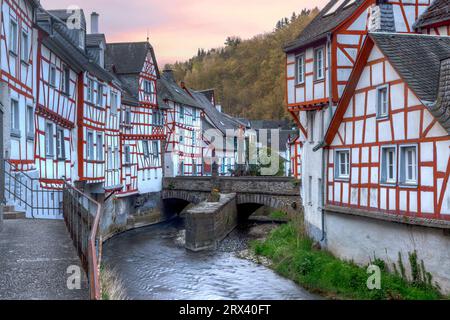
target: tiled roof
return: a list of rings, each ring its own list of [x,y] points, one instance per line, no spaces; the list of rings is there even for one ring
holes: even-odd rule
[[[68,22],[67,21],[74,13],[73,14],[72,10],[64,9],[57,9],[55,10],[47,10],[49,13],[58,18],[64,22]],[[80,10],[81,18],[81,28],[84,30],[86,30],[86,20],[84,12],[81,8]]]
[[[73,33],[69,30],[64,22],[58,17],[54,15],[55,10],[49,11],[39,8],[37,12],[37,26],[49,34],[43,39],[43,43],[48,46],[57,53],[74,67],[80,70],[86,70],[105,81],[110,81],[115,80],[114,76],[101,67],[96,63],[91,62],[89,57],[86,52],[82,50],[76,45],[77,41]],[[63,10],[56,10],[58,12]]]
[[[321,40],[326,38],[327,34],[333,30],[347,19],[365,2],[365,0],[331,0],[324,8],[302,32],[297,39],[287,44],[284,49],[286,53],[310,44],[316,41]],[[327,14],[332,8],[340,2],[342,3],[334,13]]]
[[[184,105],[203,109],[202,105],[195,100],[183,89],[177,84],[171,73],[163,72],[163,73],[158,81],[158,94],[162,100],[168,100]]]
[[[235,130],[239,129],[242,125],[241,123],[229,115],[219,111],[216,108],[210,101],[210,97],[202,91],[198,91],[190,90],[190,92],[196,100],[202,107],[207,117],[210,119],[214,126],[224,134],[226,134],[227,130]]]
[[[148,42],[132,42],[128,43],[108,43],[105,56],[105,63],[108,70],[114,69],[114,72],[119,75],[124,74],[139,74],[143,69],[148,52],[150,51],[154,61],[156,64],[156,59],[153,48]]]
[[[433,105],[428,108],[434,116],[443,126],[447,131],[450,135],[450,58],[441,62],[440,74],[439,85],[438,97],[437,102]]]
[[[431,25],[442,22],[450,20],[450,7],[449,0],[434,0],[430,7],[420,16],[415,25],[415,28],[424,28]]]
[[[106,43],[106,38],[104,34],[86,34],[86,46],[89,47],[99,47],[102,42],[105,43]]]
[[[387,57],[401,77],[407,82],[409,86],[423,102],[435,102],[437,99],[441,61],[450,57],[450,37],[444,37],[410,34],[384,33],[371,33],[370,36],[383,53]]]

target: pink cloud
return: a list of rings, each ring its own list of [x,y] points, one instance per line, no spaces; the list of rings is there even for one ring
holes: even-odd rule
[[[227,36],[234,35],[239,36],[245,39],[264,32],[271,31],[278,20],[283,17],[289,17],[294,11],[299,12],[304,8],[322,7],[328,0],[224,0],[164,0],[76,0],[42,0],[42,5],[47,9],[62,9],[72,5],[76,5],[84,9],[87,16],[93,11],[100,13],[100,31],[105,33],[109,42],[145,41],[149,31],[151,44],[155,47],[157,57],[160,64],[185,60],[196,54],[198,48],[207,49],[222,46]]]

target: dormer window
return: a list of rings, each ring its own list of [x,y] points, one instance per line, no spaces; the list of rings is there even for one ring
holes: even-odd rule
[[[323,47],[315,50],[314,58],[314,65],[315,73],[314,71],[315,76],[315,80],[323,80],[324,78],[325,72],[324,53],[324,49]]]
[[[305,81],[305,57],[304,55],[300,55],[296,57],[296,83],[299,84],[303,84]]]

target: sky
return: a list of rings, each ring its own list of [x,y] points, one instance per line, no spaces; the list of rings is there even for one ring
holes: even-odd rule
[[[208,49],[222,46],[228,36],[238,36],[244,39],[250,38],[255,35],[273,30],[277,21],[283,17],[290,17],[294,11],[299,12],[304,8],[323,7],[328,0],[186,0],[40,0],[45,9],[65,9],[74,5],[83,9],[88,20],[88,27],[90,13],[94,11],[100,14],[100,32],[105,33],[108,42],[146,41],[148,34],[155,51],[159,65],[180,61],[184,61],[197,54],[198,48]]]

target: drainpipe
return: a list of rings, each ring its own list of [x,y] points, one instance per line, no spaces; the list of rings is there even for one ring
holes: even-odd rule
[[[327,161],[329,153],[328,149],[324,148],[325,145],[323,143],[322,152],[322,205],[321,209],[322,213],[321,221],[322,227],[322,237],[320,241],[322,243],[326,240],[325,223],[325,209],[324,209],[326,201],[327,189],[325,186],[327,185],[326,180],[327,172]],[[332,45],[331,47],[332,39],[332,34],[328,32],[327,37],[327,46],[328,68],[328,76],[329,98],[329,104],[328,108],[329,116],[329,122],[332,119],[333,115],[332,80],[332,58],[331,53]],[[322,136],[324,140],[325,134],[325,123],[327,123],[327,128],[330,123],[325,121],[325,112],[323,112],[322,117]]]

